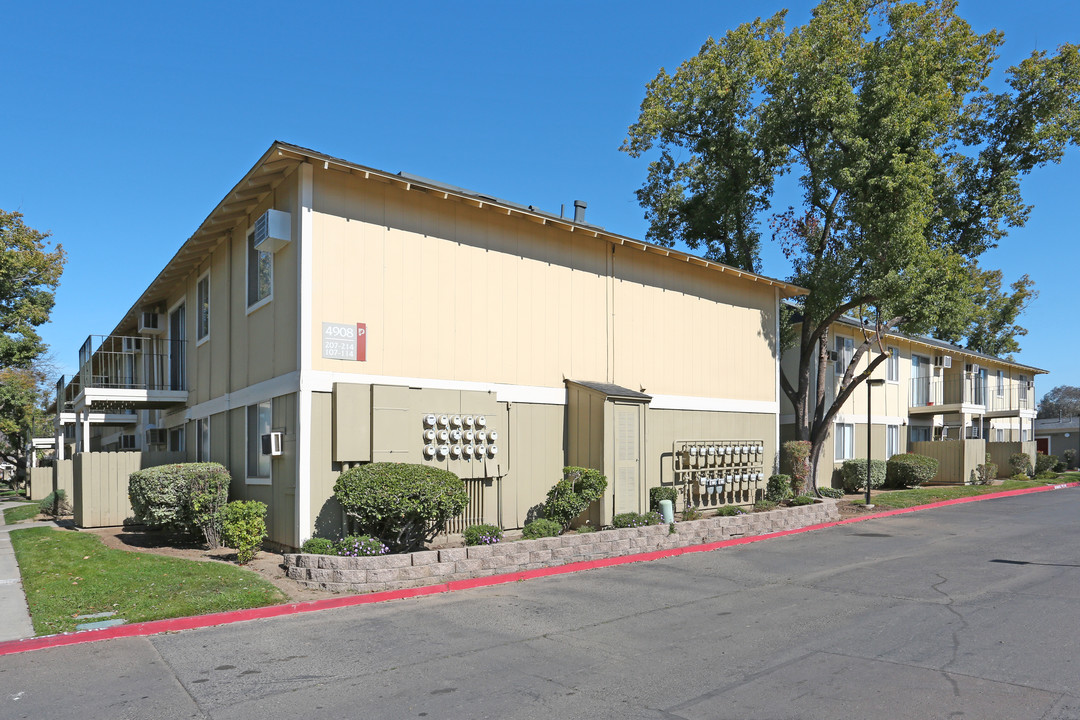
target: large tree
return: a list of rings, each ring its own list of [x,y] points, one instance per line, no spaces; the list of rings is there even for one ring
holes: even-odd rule
[[[713,258],[752,270],[759,268],[759,226],[764,219],[794,267],[790,280],[810,290],[802,301],[797,331],[785,335],[798,359],[795,376],[781,375],[781,386],[795,408],[798,438],[811,441],[812,478],[833,418],[855,389],[886,357],[881,336],[892,330],[966,338],[988,322],[970,301],[973,283],[998,300],[1004,294],[985,285],[994,272],[979,269],[976,258],[1029,217],[1019,189],[1022,177],[1038,166],[1060,161],[1067,146],[1080,140],[1080,60],[1076,45],[1063,45],[1055,53],[1037,52],[1006,72],[1005,88],[995,93],[986,84],[1004,37],[997,30],[978,35],[956,12],[955,1],[823,0],[807,24],[787,30],[784,12],[737,27],[718,40],[711,39],[672,76],[662,70],[648,86],[638,119],[622,148],[635,157],[658,149],[639,197],[651,222],[650,239],[669,245],[681,241]],[[864,333],[831,393],[827,381],[830,326],[845,314],[862,318]],[[784,173],[797,176],[802,203],[778,213],[770,213],[775,180]],[[1009,347],[1014,317],[1005,312],[982,347]]]
[[[1080,387],[1065,385],[1054,387],[1043,396],[1038,405],[1038,419],[1054,419],[1080,416]]]
[[[60,244],[50,250],[46,242],[50,234],[33,229],[25,224],[21,213],[0,211],[0,368],[27,367],[46,349],[35,329],[47,321],[54,303],[54,294],[61,276],[66,256]]]

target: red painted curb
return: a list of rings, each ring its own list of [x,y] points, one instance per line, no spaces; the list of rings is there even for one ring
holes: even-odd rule
[[[0,642],[0,656],[56,647],[130,637],[139,637],[323,610],[356,606],[458,591],[612,566],[657,560],[692,553],[705,552],[853,523],[963,503],[1078,487],[1080,482],[1071,482],[960,498],[775,532],[702,544],[589,561],[582,561],[558,566],[455,581],[430,586],[330,598],[305,602],[140,623],[74,633]]]

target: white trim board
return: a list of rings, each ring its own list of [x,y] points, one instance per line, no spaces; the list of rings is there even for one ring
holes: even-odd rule
[[[193,406],[189,407],[184,414],[184,419],[191,420],[210,416],[270,399],[299,391],[299,384],[300,374],[298,370],[272,378]]]

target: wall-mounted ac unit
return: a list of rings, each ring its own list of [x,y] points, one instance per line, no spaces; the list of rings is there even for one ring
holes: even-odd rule
[[[122,340],[122,352],[128,354],[141,352],[142,340],[141,338],[129,337],[124,337]]]
[[[287,212],[270,209],[256,219],[254,230],[254,245],[257,250],[264,252],[276,252],[291,241],[291,215]]]
[[[279,431],[275,431],[261,435],[262,449],[262,454],[274,456],[279,456],[283,454],[282,439],[283,441],[283,433]]]
[[[839,353],[835,350],[828,350],[828,360],[831,362],[837,362],[839,359]]]
[[[154,428],[145,430],[146,445],[163,445],[167,443],[167,429],[163,428]]]
[[[979,364],[975,363],[968,363],[965,367],[965,371],[973,373],[980,373],[980,368]]]
[[[952,357],[947,355],[940,356],[934,356],[933,363],[935,367],[947,368],[951,368],[952,364]]]
[[[122,450],[135,450],[136,448],[135,435],[131,434],[119,435],[119,448]]]
[[[161,313],[147,312],[139,312],[138,333],[144,335],[158,335],[164,332],[165,326],[164,317]]]
[[[980,429],[978,425],[971,425],[967,427],[967,439],[980,439]]]

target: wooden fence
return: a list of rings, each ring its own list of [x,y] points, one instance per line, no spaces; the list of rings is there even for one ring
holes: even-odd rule
[[[1033,466],[1036,452],[1036,443],[1032,441],[1018,442],[988,442],[987,447],[992,462],[998,464],[998,477],[1010,477],[1013,473],[1009,460],[1012,455],[1018,453],[1027,453]]]
[[[944,484],[966,484],[970,482],[972,474],[977,466],[985,461],[987,443],[982,439],[972,440],[921,441],[910,443],[909,452],[936,458],[939,462],[938,475],[930,482]]]
[[[76,526],[85,528],[96,527],[118,526],[133,516],[128,495],[128,480],[131,473],[144,468],[185,461],[184,453],[104,452],[77,453],[74,457],[73,488],[71,499]]]

